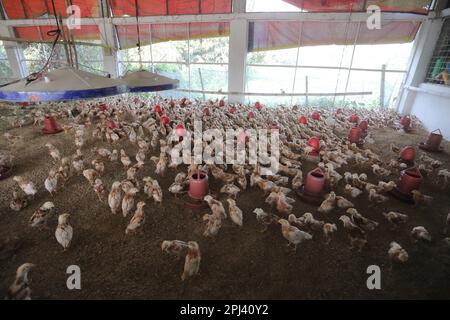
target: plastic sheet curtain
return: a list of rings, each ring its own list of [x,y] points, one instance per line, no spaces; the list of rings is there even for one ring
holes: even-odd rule
[[[56,26],[41,26],[37,27],[13,27],[17,38],[19,38],[30,41],[53,41],[55,36],[48,36],[47,32],[51,30],[56,29]],[[80,29],[72,29],[71,32],[75,40],[100,40],[100,34],[99,29],[97,25],[82,25]],[[63,31],[67,34],[68,30],[66,26]]]
[[[8,19],[32,19],[52,17],[54,16],[52,2],[51,0],[1,0]],[[98,0],[71,0],[72,5],[76,5],[80,7],[81,17],[85,18],[92,17],[98,17],[100,12]],[[66,0],[54,0],[56,12],[63,17],[67,17],[66,4]]]
[[[403,21],[382,23],[381,29],[377,29],[369,30],[363,22],[359,28],[359,22],[316,22],[312,21],[304,22],[278,21],[280,22],[268,21],[256,21],[249,24],[249,35],[248,48],[249,52],[256,51],[281,49],[302,46],[325,45],[381,44],[398,43],[405,43],[413,40],[420,26],[420,22],[409,22]]]
[[[172,40],[181,40],[216,37],[229,36],[229,22],[223,22],[216,23],[210,22],[206,22],[204,23],[181,23],[175,24],[171,23],[165,24],[140,24],[140,33],[141,45],[147,45],[153,43],[157,43]],[[120,49],[132,48],[136,46],[137,38],[137,33],[136,26],[132,25],[117,25],[116,28],[119,40]]]
[[[365,11],[368,6],[373,5],[378,5],[383,12],[399,12],[420,13],[424,14],[427,13],[427,7],[431,5],[432,1],[430,0],[356,0],[283,0],[283,1],[293,5],[305,11],[312,12],[358,12]],[[266,0],[258,0],[262,2]]]
[[[162,0],[142,0],[138,2],[139,16],[168,15],[203,14],[231,13],[232,0],[168,0],[170,1]],[[122,16],[126,15],[131,16],[135,16],[135,0],[111,0],[110,2],[112,10],[114,16]]]

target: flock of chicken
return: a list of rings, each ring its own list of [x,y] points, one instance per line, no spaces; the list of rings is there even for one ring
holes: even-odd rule
[[[52,103],[29,110],[26,116],[14,121],[15,127],[30,124],[41,125],[46,114],[51,114],[62,123],[65,134],[73,135],[75,148],[73,155],[63,155],[51,142],[45,145],[54,164],[45,181],[31,181],[21,176],[13,176],[18,188],[12,190],[11,210],[20,211],[31,202],[39,187],[43,186],[50,195],[64,188],[65,183],[75,175],[82,175],[101,203],[109,206],[112,214],[132,215],[125,232],[128,236],[144,231],[146,201],[135,202],[136,195],[143,191],[150,201],[163,204],[164,193],[156,177],[164,177],[167,170],[174,170],[178,173],[167,191],[175,197],[186,192],[190,176],[200,170],[207,172],[217,181],[223,183],[219,194],[225,194],[227,206],[220,200],[208,194],[204,199],[212,212],[203,215],[205,237],[216,237],[227,217],[240,228],[244,225],[243,213],[236,203],[239,194],[249,188],[258,188],[266,197],[265,202],[271,210],[253,209],[257,220],[266,231],[270,224],[281,224],[281,234],[295,251],[302,242],[322,234],[324,243],[329,244],[338,228],[335,223],[318,220],[309,211],[298,217],[292,211],[295,197],[290,196],[304,184],[302,162],[307,161],[311,147],[307,142],[311,136],[319,137],[321,146],[319,167],[323,170],[330,191],[316,211],[327,215],[337,208],[346,212],[338,218],[349,239],[350,247],[361,251],[367,243],[367,236],[378,227],[380,223],[363,216],[350,200],[365,197],[375,204],[388,201],[387,193],[396,187],[396,178],[405,165],[398,160],[399,147],[392,144],[393,158],[386,162],[370,149],[351,144],[346,140],[347,131],[354,125],[347,120],[350,110],[321,110],[321,120],[310,120],[308,124],[299,124],[298,115],[309,114],[314,110],[307,108],[256,108],[252,105],[229,106],[220,101],[201,102],[184,99],[176,101],[155,97],[148,99],[130,98],[105,98],[107,110],[99,110],[97,101],[67,103]],[[170,160],[176,125],[183,124],[184,129],[193,131],[194,119],[203,119],[203,129],[218,129],[224,133],[227,128],[258,129],[275,125],[280,128],[280,145],[279,170],[275,175],[261,176],[261,165],[192,164],[184,166]],[[197,241],[165,240],[160,247],[164,252],[186,260],[181,278],[185,280],[199,272],[201,256]],[[442,163],[423,153],[417,164],[419,170],[446,188],[450,182],[450,170],[441,168]],[[11,299],[29,299],[28,273],[34,264],[26,263],[18,267],[16,278],[7,295]],[[371,128],[382,127],[401,128],[399,115],[392,111],[364,111],[364,118],[368,119]],[[55,220],[55,204],[50,201],[43,203],[28,220],[31,227],[49,228],[49,223]],[[70,223],[70,213],[59,214],[55,235],[57,241],[65,251],[70,248],[74,230]],[[111,187],[103,185],[106,163],[122,163],[126,178],[121,181],[114,181]],[[408,259],[408,253],[399,243],[392,241],[387,252],[392,262],[405,263]],[[382,215],[394,229],[408,220],[408,215],[391,211]],[[431,241],[431,235],[424,226],[415,226],[410,233],[413,241]],[[366,173],[342,172],[350,162],[361,168],[370,168],[379,181],[371,183]],[[413,195],[415,205],[428,205],[433,199],[415,189]],[[155,163],[154,175],[138,179],[137,175],[148,163],[147,159]],[[85,142],[90,139],[109,143],[111,148],[87,148]],[[120,146],[120,142],[130,143],[138,150],[130,156]],[[14,144],[21,138],[10,133],[4,133],[7,143]],[[344,186],[344,195],[336,195],[338,185]],[[86,163],[87,153],[96,155],[91,163]],[[374,142],[368,131],[365,146]],[[450,223],[450,213],[445,222],[445,233]],[[0,159],[11,159],[7,154],[1,154]],[[215,142],[203,141],[203,148]]]

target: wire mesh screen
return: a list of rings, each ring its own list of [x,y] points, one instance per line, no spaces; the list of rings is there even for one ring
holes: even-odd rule
[[[439,84],[443,85],[450,86],[449,73],[450,75],[450,19],[446,19],[441,32],[430,63],[425,81],[425,82]]]

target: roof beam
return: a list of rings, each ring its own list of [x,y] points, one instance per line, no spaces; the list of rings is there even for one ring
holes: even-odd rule
[[[241,13],[220,14],[186,15],[152,16],[139,17],[139,22],[143,24],[166,23],[214,22],[224,22],[239,19],[243,19],[251,21],[263,20],[278,21],[313,21],[360,22],[364,22],[368,19],[368,14],[364,12],[350,13],[323,13],[301,12],[271,12],[249,13]],[[112,24],[117,25],[136,25],[136,17],[115,17],[113,18],[81,18],[81,24],[86,25],[101,24],[105,20],[111,19]],[[0,21],[0,24],[6,26],[37,26],[54,25],[54,20],[50,19],[15,19],[13,20],[6,20]],[[416,14],[402,13],[391,13],[383,12],[381,19],[384,21],[423,21],[428,19],[428,16]],[[66,24],[66,19],[63,19],[63,23]]]

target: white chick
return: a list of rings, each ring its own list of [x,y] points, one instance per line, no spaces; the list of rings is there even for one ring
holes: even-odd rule
[[[58,218],[58,225],[55,232],[55,236],[57,240],[58,243],[63,247],[64,251],[70,246],[73,235],[73,229],[68,222],[68,217],[69,219],[70,214],[64,213],[66,214],[61,214]]]

